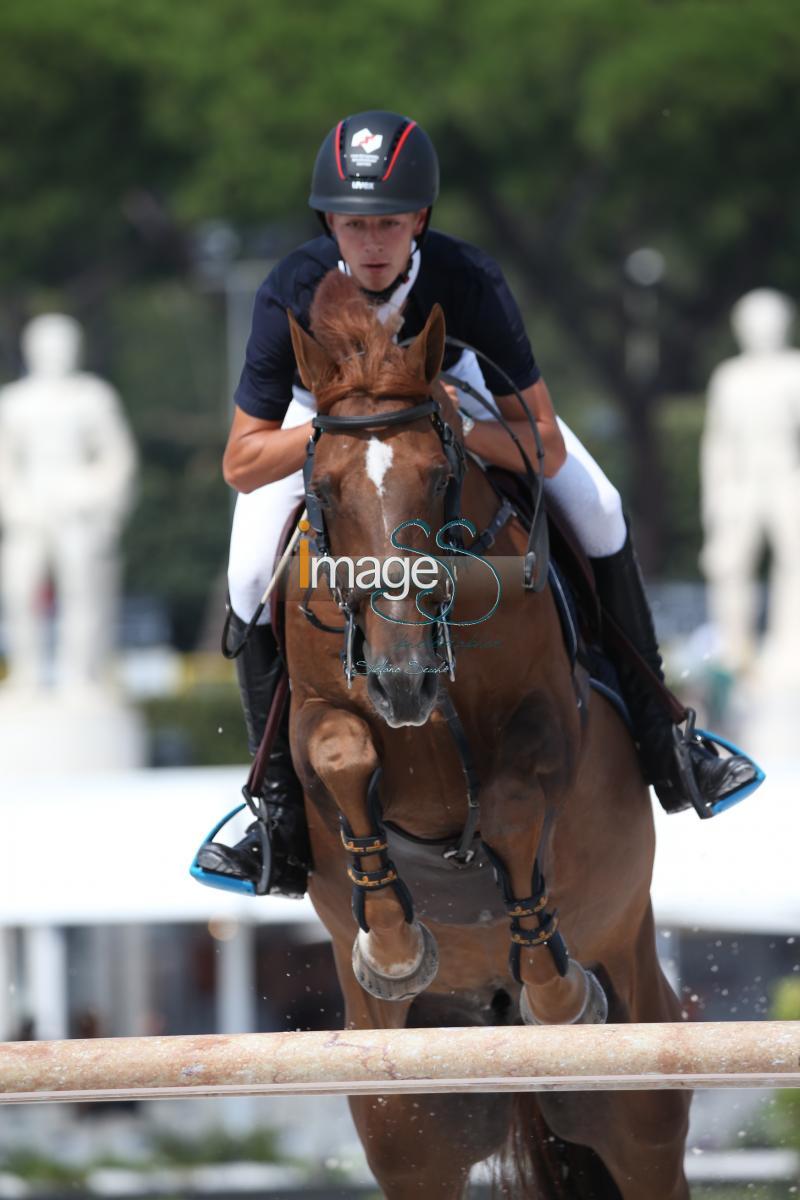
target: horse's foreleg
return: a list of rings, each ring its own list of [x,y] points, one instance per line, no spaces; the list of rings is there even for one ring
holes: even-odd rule
[[[373,994],[387,1000],[403,1000],[425,988],[437,970],[436,946],[429,932],[413,919],[412,901],[387,856],[376,804],[378,756],[367,724],[355,714],[331,708],[315,721],[308,738],[307,751],[312,768],[335,802],[341,818],[344,871],[345,851],[352,859],[348,873],[353,884],[354,910],[360,928],[353,951],[353,966],[360,983]]]
[[[511,922],[512,968],[522,988],[520,1006],[523,1019],[530,1023],[567,1023],[604,1021],[606,1012],[605,996],[594,975],[569,957],[558,927],[557,913],[548,893],[545,879],[538,870],[538,857],[544,826],[545,796],[532,794],[530,782],[507,776],[495,784],[503,803],[488,805],[482,824],[482,837],[492,854]]]

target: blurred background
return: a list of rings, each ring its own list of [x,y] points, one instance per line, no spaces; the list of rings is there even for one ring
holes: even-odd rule
[[[758,287],[795,299],[800,291],[800,161],[798,154],[800,19],[794,0],[739,0],[738,4],[604,0],[390,3],[284,6],[273,0],[139,0],[5,0],[0,15],[0,527],[4,547],[0,630],[0,1037],[5,1039],[335,1027],[342,1017],[327,939],[306,903],[247,901],[197,887],[186,872],[197,842],[237,798],[248,758],[232,671],[218,653],[231,500],[219,469],[256,288],[274,261],[319,230],[306,201],[311,165],[322,137],[342,114],[380,106],[409,113],[430,132],[441,158],[443,187],[432,224],[482,246],[499,259],[524,310],[532,342],[557,406],[620,488],[633,521],[673,685],[706,721],[760,757],[770,779],[755,797],[711,823],[657,813],[660,846],[654,893],[663,959],[690,1019],[800,1018],[799,895],[794,859],[799,657],[791,619],[775,629],[777,574],[792,618],[800,545],[776,548],[776,528],[800,532],[800,388],[792,327],[749,386],[734,380],[732,426],[704,484],[700,448],[709,445],[709,384],[722,361],[760,351],[734,338],[729,318],[736,301]],[[331,1101],[226,1101],[6,1110],[0,1132],[0,1197],[63,1193],[374,1196],[344,1105]],[[774,1198],[798,1192],[800,1111],[791,1092],[699,1095],[688,1157],[698,1196]],[[71,558],[78,584],[65,571],[58,525],[78,492],[58,420],[74,404],[90,458],[108,469],[86,512],[116,512]],[[750,497],[740,518],[743,568],[715,574],[715,612],[699,562],[721,476],[733,495]],[[74,319],[83,342],[79,401],[66,365],[59,376],[23,339],[32,319],[56,312]],[[715,613],[746,587],[753,618],[747,654],[732,654]],[[12,483],[21,444],[41,452],[45,516]],[[28,685],[15,685],[15,645],[42,653]],[[738,446],[767,445],[747,486]],[[786,480],[776,491],[770,446],[789,456]],[[83,647],[70,596],[80,612],[98,601]],[[58,652],[71,629],[78,647],[64,666]],[[775,495],[752,531],[749,519],[765,494]]]

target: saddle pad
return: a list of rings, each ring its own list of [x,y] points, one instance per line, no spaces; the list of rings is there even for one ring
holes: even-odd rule
[[[273,590],[270,600],[270,618],[274,634],[280,650],[281,655],[285,663],[285,588],[282,584]],[[279,561],[287,546],[294,532],[301,515],[305,507],[305,501],[301,499],[284,525],[278,544],[275,562]]]
[[[558,613],[566,648],[573,668],[580,652],[581,662],[589,669],[589,685],[612,704],[630,730],[632,726],[630,714],[623,696],[616,667],[604,650],[595,644],[587,645],[579,640],[577,606],[572,588],[558,566],[551,560],[549,565],[551,589]]]

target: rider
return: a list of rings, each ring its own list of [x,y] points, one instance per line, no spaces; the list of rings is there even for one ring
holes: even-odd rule
[[[260,287],[223,465],[225,478],[238,492],[231,539],[229,637],[238,642],[272,573],[280,531],[304,492],[301,471],[311,430],[315,399],[299,385],[286,312],[289,308],[307,330],[313,292],[326,272],[337,268],[353,276],[383,320],[399,319],[402,339],[419,334],[435,302],[442,304],[449,333],[486,354],[513,379],[536,419],[544,449],[545,493],[557,503],[594,566],[601,601],[658,677],[663,678],[653,622],[618,492],[568,427],[556,416],[513,297],[496,262],[474,247],[428,227],[439,184],[438,158],[430,139],[415,121],[388,111],[367,111],[342,119],[325,138],[314,165],[309,203],[321,220],[324,232],[280,261]],[[288,745],[288,705],[271,753],[263,789],[272,861],[266,891],[295,895],[303,893],[308,855],[302,796]],[[668,812],[690,806],[676,756],[673,721],[654,687],[621,660],[618,667],[645,773]],[[270,703],[283,666],[265,610],[236,661],[251,754],[260,744]],[[444,369],[492,397],[535,462],[534,437],[505,381],[488,368],[479,369],[474,353],[446,348]],[[754,767],[743,755],[721,759],[694,742],[690,744],[690,764],[701,796],[710,804],[737,791],[753,779]],[[518,470],[517,452],[504,431],[467,393],[458,393],[466,446],[485,460]],[[263,832],[255,822],[234,848],[207,841],[197,859],[204,872],[253,881],[262,878]]]

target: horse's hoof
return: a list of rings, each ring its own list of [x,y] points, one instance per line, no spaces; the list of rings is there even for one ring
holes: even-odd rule
[[[605,1024],[608,1016],[608,1001],[603,988],[596,976],[591,970],[581,967],[587,981],[587,991],[584,1005],[580,1013],[573,1020],[570,1024]],[[530,1006],[527,996],[525,986],[521,988],[519,1005],[521,1017],[524,1023],[530,1025],[538,1025],[545,1024],[537,1019]]]
[[[439,961],[437,944],[433,936],[422,922],[414,922],[414,928],[419,930],[421,937],[418,959],[408,972],[397,975],[384,975],[368,962],[361,944],[362,932],[355,938],[352,955],[352,964],[354,975],[362,987],[370,994],[382,1000],[397,1001],[412,999],[427,988],[437,974]]]

